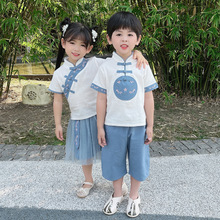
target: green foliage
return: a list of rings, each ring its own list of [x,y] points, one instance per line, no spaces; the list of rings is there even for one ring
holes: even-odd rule
[[[165,91],[162,93],[165,101],[165,104],[172,104],[173,103],[173,99],[176,97],[172,94],[170,94],[166,91]]]
[[[143,8],[141,17],[144,28],[142,42],[142,47],[146,53],[149,60],[156,70],[159,83],[162,88],[169,92],[174,92],[181,95],[189,93],[196,96],[204,96],[208,95],[215,98],[219,92],[219,53],[220,55],[219,46],[220,41],[219,34],[219,27],[220,17],[219,2],[214,0],[209,1],[183,0],[174,1],[168,0],[160,1],[144,1],[147,7]]]
[[[106,22],[111,15],[116,12],[122,10],[132,12],[142,21],[143,27],[142,42],[139,48],[142,52],[146,54],[148,60],[157,77],[160,87],[163,91],[180,95],[189,94],[196,96],[205,96],[216,97],[219,92],[219,74],[220,58],[219,45],[220,41],[219,34],[220,10],[219,9],[220,3],[216,0],[204,1],[206,0],[179,0],[175,1],[169,0],[121,0],[117,1],[113,0],[108,1],[94,0],[92,1],[83,1],[78,8],[79,13],[78,20],[90,26],[98,26],[101,33],[99,43],[96,48],[102,55],[106,50],[111,52],[106,41]]]
[[[205,96],[216,97],[220,91],[219,78],[219,63],[220,57],[219,46],[220,42],[219,33],[220,12],[219,8],[220,4],[218,0],[179,0],[175,1],[171,0],[87,0],[78,1],[66,0],[55,1],[47,0],[0,0],[0,32],[1,36],[0,43],[0,98],[2,94],[3,83],[7,80],[7,92],[10,85],[10,81],[17,55],[22,56],[24,61],[36,61],[49,59],[56,56],[60,36],[59,31],[59,23],[66,17],[70,17],[72,21],[81,22],[90,27],[95,27],[99,34],[99,40],[93,51],[103,54],[107,52],[111,52],[112,48],[108,46],[106,39],[106,22],[113,13],[123,10],[134,13],[141,21],[143,25],[143,31],[141,44],[138,49],[142,51],[146,55],[149,62],[157,77],[160,88],[164,91],[181,95],[189,93],[196,96]],[[10,61],[7,73],[8,78],[6,80],[6,61]]]
[[[3,91],[3,84],[6,80],[7,84],[6,89],[6,94],[8,93],[11,80],[11,76],[17,71],[14,71],[14,64],[15,64],[17,55],[23,56],[25,61],[32,60],[37,60],[41,57],[49,58],[53,55],[53,51],[48,49],[48,42],[50,41],[57,42],[56,38],[52,35],[51,31],[53,30],[55,21],[54,18],[52,23],[50,22],[52,15],[58,8],[60,4],[56,2],[46,1],[41,1],[19,0],[15,1],[7,0],[0,0],[0,32],[1,36],[0,45],[0,99]],[[6,65],[9,60],[9,66],[6,71]],[[25,48],[28,46],[28,50]]]

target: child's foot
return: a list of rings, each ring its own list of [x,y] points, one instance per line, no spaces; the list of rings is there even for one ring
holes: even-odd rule
[[[76,194],[77,194],[78,197],[83,198],[84,198],[89,195],[90,190],[93,188],[94,184],[95,183],[85,182],[84,182],[82,186],[78,189]],[[86,186],[87,185],[89,186]]]
[[[137,199],[133,200],[129,197],[129,199],[127,207],[127,216],[130,217],[137,217],[140,213],[140,206],[139,208],[140,204],[140,195]]]
[[[123,195],[120,197],[112,197],[112,194],[109,200],[108,200],[104,206],[103,212],[107,215],[114,215],[112,214],[116,213],[120,203],[123,201]]]

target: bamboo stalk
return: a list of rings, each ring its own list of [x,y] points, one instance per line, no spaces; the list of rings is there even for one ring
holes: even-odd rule
[[[5,89],[6,93],[7,94],[8,94],[10,86],[11,80],[12,75],[14,66],[17,53],[17,51],[15,48],[14,55],[12,55],[12,61],[10,63],[10,67],[8,77],[9,75],[7,82],[6,91]]]
[[[3,90],[4,78],[2,73],[1,72],[0,79],[0,100],[1,102],[1,98],[3,94]]]
[[[208,90],[208,83],[210,79],[210,77],[211,71],[210,71],[212,59],[210,59],[208,65],[207,69],[207,73],[205,81],[203,88],[204,94],[205,94],[209,93],[205,91]]]

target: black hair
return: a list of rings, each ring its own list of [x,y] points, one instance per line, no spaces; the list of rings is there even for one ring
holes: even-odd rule
[[[92,32],[89,28],[82,24],[77,22],[70,22],[72,21],[68,18],[65,18],[60,24],[60,30],[62,34],[62,38],[66,41],[70,42],[76,39],[80,39],[81,40],[85,43],[87,49],[88,46],[93,44],[92,33]],[[62,46],[60,40],[60,42],[57,59],[56,63],[56,67],[55,69],[59,68],[63,59],[65,52],[65,51]],[[65,28],[66,26],[66,30]]]
[[[133,14],[129,12],[121,11],[122,12],[118,12],[111,16],[107,24],[107,33],[110,39],[111,39],[113,32],[119,29],[129,29],[134,32],[136,33],[138,39],[142,32],[142,26],[140,20]]]

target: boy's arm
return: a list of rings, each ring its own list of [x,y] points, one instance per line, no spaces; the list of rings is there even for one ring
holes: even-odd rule
[[[103,93],[99,92],[98,91],[97,98],[97,102],[96,106],[97,110],[97,119],[98,137],[98,142],[101,147],[104,147],[106,145],[106,141],[105,134],[104,125],[106,113],[107,99],[107,95]]]
[[[136,59],[137,61],[137,65],[135,66],[139,69],[141,69],[142,65],[143,65],[144,70],[147,64],[148,65],[149,65],[147,60],[145,58],[140,51],[136,50],[132,51],[134,52],[133,55],[133,59]]]
[[[145,98],[144,107],[146,116],[147,124],[146,135],[147,133],[147,139],[145,140],[145,144],[150,144],[152,142],[153,134],[154,115],[154,103],[153,92],[151,91],[147,92],[145,92]]]
[[[56,136],[59,140],[63,141],[63,131],[61,123],[62,109],[63,100],[63,96],[62,94],[54,93],[53,109],[54,113],[55,127],[55,132]]]

